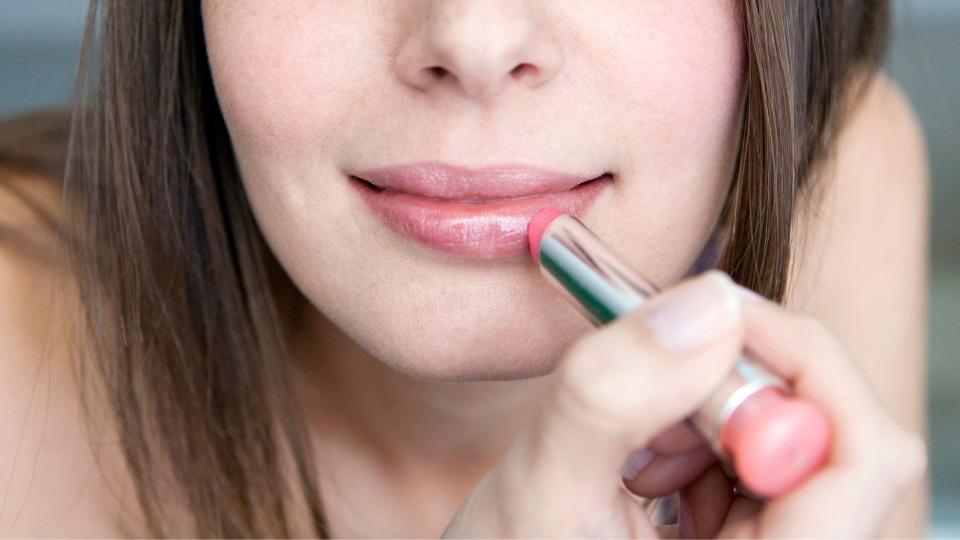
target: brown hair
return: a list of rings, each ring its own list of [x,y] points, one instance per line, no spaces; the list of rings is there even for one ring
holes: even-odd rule
[[[304,427],[291,396],[284,324],[277,313],[304,304],[269,251],[253,220],[215,95],[205,51],[198,1],[145,2],[104,1],[102,7],[94,0],[89,11],[66,170],[64,219],[76,238],[68,247],[84,304],[86,346],[77,363],[85,389],[99,388],[111,414],[150,535],[168,534],[171,528],[164,503],[173,493],[193,517],[191,528],[197,536],[287,536],[292,533],[288,502],[292,488],[280,469],[291,463],[317,535],[328,535]],[[724,235],[719,265],[737,281],[779,302],[783,299],[791,250],[791,229],[799,196],[810,191],[816,167],[825,160],[851,103],[857,102],[885,52],[889,12],[887,0],[744,0],[739,7],[746,48],[745,107],[734,179],[719,222]],[[15,162],[25,152],[4,151],[0,143],[0,160]]]

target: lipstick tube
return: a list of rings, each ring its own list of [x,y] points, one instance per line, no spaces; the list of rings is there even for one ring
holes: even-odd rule
[[[805,479],[825,461],[830,447],[830,425],[823,413],[809,402],[792,396],[785,381],[742,353],[729,376],[696,412],[686,421],[709,442],[728,476],[737,480],[738,491],[754,499],[765,500],[789,491]],[[531,254],[545,276],[579,312],[598,327],[634,310],[659,290],[655,284],[632,270],[576,217],[548,208],[538,212],[528,226]]]

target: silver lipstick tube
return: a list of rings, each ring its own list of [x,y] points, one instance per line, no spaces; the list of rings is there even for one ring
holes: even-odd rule
[[[634,271],[574,216],[562,215],[554,219],[547,227],[540,240],[540,264],[543,274],[568,300],[578,311],[598,327],[630,312],[659,291],[656,285]],[[720,430],[735,410],[749,397],[763,389],[773,385],[787,390],[786,382],[742,354],[735,362],[735,369],[695,414],[686,420],[709,442],[730,477],[736,476],[729,456],[720,443]]]

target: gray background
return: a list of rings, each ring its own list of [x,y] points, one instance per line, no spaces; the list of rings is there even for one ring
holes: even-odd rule
[[[960,347],[960,185],[960,107],[956,103],[960,95],[960,0],[894,0],[895,18],[891,48],[885,69],[899,82],[909,96],[923,123],[930,154],[933,184],[931,225],[930,358],[929,384],[932,469],[934,493],[930,534],[935,537],[960,537]],[[86,2],[81,0],[0,0],[0,116],[65,102],[70,95]]]

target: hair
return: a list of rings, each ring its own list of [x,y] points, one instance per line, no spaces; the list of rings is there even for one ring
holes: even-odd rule
[[[82,301],[83,346],[76,346],[76,368],[88,417],[92,417],[95,389],[116,431],[146,527],[154,537],[171,533],[168,499],[179,501],[192,519],[189,534],[206,537],[284,537],[292,535],[290,496],[302,497],[317,536],[330,535],[317,486],[306,429],[292,395],[285,321],[277,315],[307,305],[266,245],[253,218],[211,80],[198,1],[140,2],[91,0],[72,115],[41,116],[0,126],[0,163],[64,178],[62,224],[71,233],[65,246]],[[810,193],[817,168],[831,153],[836,132],[880,65],[887,42],[889,6],[886,0],[743,0],[738,7],[746,54],[742,127],[732,183],[717,226],[723,235],[718,266],[740,283],[778,302],[784,298],[798,197]],[[296,487],[282,471],[291,464]]]

